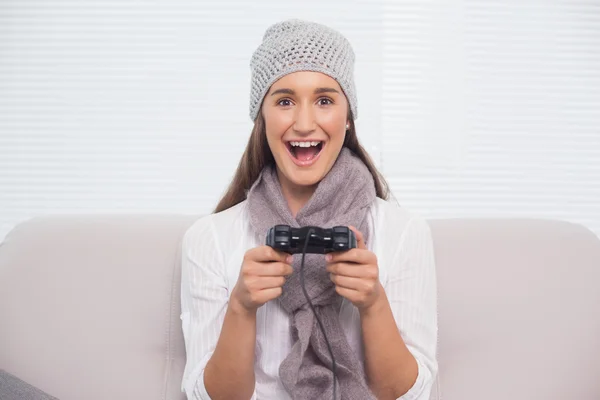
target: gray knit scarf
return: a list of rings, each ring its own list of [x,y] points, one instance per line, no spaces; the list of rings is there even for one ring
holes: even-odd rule
[[[318,185],[315,192],[305,206],[293,217],[283,196],[275,167],[271,165],[263,170],[247,195],[251,224],[263,243],[269,228],[279,223],[297,227],[312,225],[325,228],[342,225],[353,225],[363,233],[366,243],[370,234],[367,219],[367,213],[376,196],[373,177],[363,162],[348,149],[344,147],[330,171]],[[301,288],[299,271],[302,254],[294,255],[293,267],[294,271],[284,285],[282,295],[278,298],[282,307],[290,314],[293,347],[280,366],[279,375],[285,388],[293,399],[331,399],[333,395],[332,361],[324,337]],[[335,358],[338,383],[337,397],[346,400],[363,400],[376,399],[368,387],[359,359],[348,343],[339,321],[339,308],[342,298],[337,294],[326,270],[324,255],[310,254],[305,257],[304,272],[306,289],[324,328]]]

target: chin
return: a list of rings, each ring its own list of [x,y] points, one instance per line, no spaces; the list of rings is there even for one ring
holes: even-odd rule
[[[304,187],[308,188],[316,186],[324,177],[326,173],[325,167],[319,164],[326,161],[322,160],[317,164],[309,168],[302,168],[297,166],[293,163],[289,162],[289,160],[284,160],[282,164],[278,164],[284,168],[278,168],[283,177],[288,184],[297,187]]]
[[[295,186],[308,187],[312,187],[316,185],[321,181],[323,177],[321,174],[313,173],[308,173],[304,172],[306,173],[295,174],[293,178],[287,177],[290,182]]]

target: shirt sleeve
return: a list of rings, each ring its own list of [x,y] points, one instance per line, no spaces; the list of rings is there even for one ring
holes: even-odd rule
[[[405,400],[429,400],[433,382],[437,374],[438,365],[436,357],[437,347],[437,289],[434,251],[431,233],[428,223],[422,217],[415,215],[410,218],[402,235],[394,258],[394,262],[385,285],[385,289],[392,309],[393,314],[403,339],[407,347],[416,360],[418,367],[418,376],[412,388],[398,399]]]
[[[220,334],[228,305],[229,297],[225,267],[214,229],[212,220],[207,216],[197,221],[186,233],[182,241],[181,315],[182,327],[186,352],[186,360],[181,389],[187,396],[188,400],[211,400],[204,384],[204,370],[214,351]],[[252,396],[251,400],[256,400],[256,390]]]

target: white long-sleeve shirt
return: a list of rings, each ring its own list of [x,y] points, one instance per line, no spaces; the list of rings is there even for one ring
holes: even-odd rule
[[[185,233],[182,245],[181,317],[187,356],[182,387],[190,400],[210,400],[204,384],[204,369],[214,351],[223,323],[230,295],[238,279],[244,254],[251,248],[263,245],[250,226],[247,204],[245,201],[227,210],[199,218]],[[380,278],[391,306],[395,320],[405,343],[418,362],[418,378],[412,387],[400,400],[429,400],[432,384],[437,372],[437,293],[433,244],[429,226],[423,218],[401,206],[377,198],[369,212],[369,223],[373,233],[367,247],[377,255]],[[292,344],[290,317],[275,299],[264,304],[257,310],[255,360],[255,388],[251,400],[290,399],[279,378],[278,371],[280,364],[290,351]],[[341,324],[350,345],[356,353],[364,368],[360,318],[358,311],[352,303],[344,299],[339,315]]]

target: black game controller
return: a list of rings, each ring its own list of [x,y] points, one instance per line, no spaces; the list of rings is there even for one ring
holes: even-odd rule
[[[304,246],[307,236],[310,232],[306,254],[324,254],[332,252],[348,250],[357,247],[357,242],[353,231],[345,226],[338,226],[331,228],[323,228],[312,226],[307,226],[299,228],[291,227],[287,225],[277,225],[269,229],[266,240],[266,245],[290,254],[294,254],[303,253]]]

